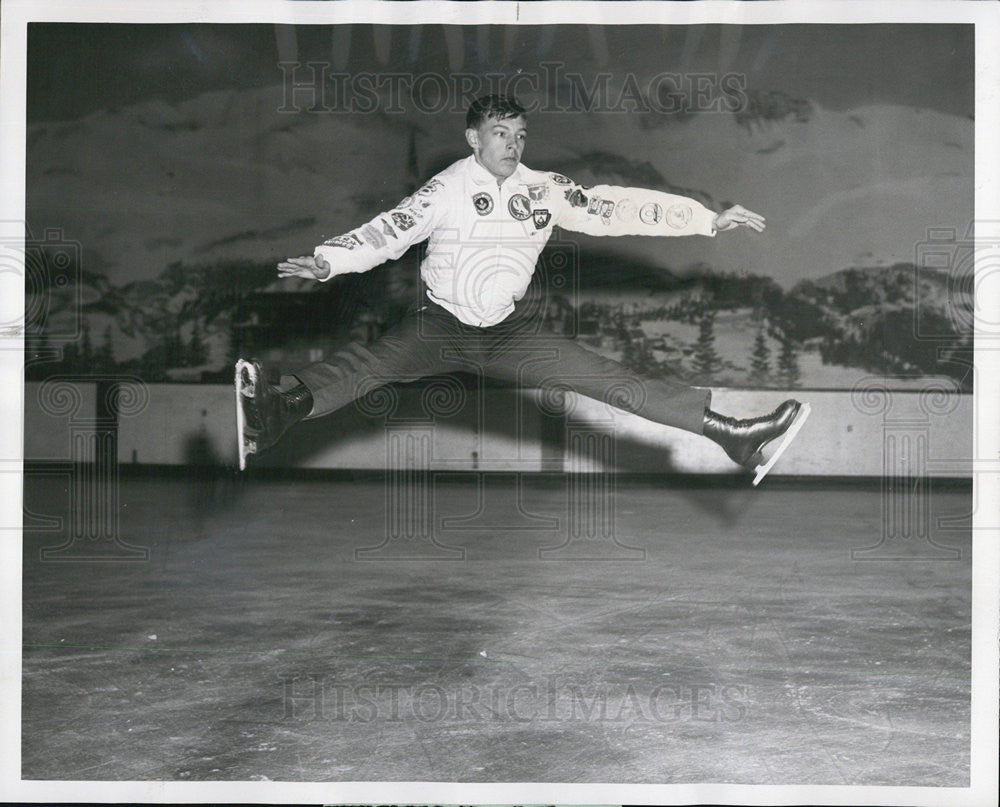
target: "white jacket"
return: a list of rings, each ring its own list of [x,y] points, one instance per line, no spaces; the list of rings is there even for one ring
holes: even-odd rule
[[[597,236],[650,235],[673,236],[696,234],[714,236],[714,213],[693,199],[652,190],[601,185],[586,188],[557,173],[535,171],[521,164],[502,184],[470,155],[448,167],[395,207],[349,233],[329,239],[315,249],[315,256],[322,256],[332,267],[331,276],[353,272],[364,272],[388,260],[400,257],[410,246],[429,237],[427,253],[420,270],[430,298],[470,326],[493,326],[509,316],[529,285],[538,257],[556,227]]]

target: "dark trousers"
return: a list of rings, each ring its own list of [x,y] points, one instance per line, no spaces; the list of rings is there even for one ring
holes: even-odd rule
[[[310,419],[336,410],[385,383],[414,381],[421,378],[460,371],[481,374],[515,383],[519,389],[537,388],[553,395],[567,389],[657,422],[701,435],[705,410],[711,401],[711,391],[664,379],[655,379],[635,374],[621,364],[590,351],[569,338],[536,331],[537,320],[519,316],[517,312],[495,326],[482,328],[465,325],[443,308],[429,301],[419,307],[413,306],[402,319],[372,345],[352,343],[329,358],[282,377],[281,389],[285,390],[300,382],[308,387],[315,401]]]

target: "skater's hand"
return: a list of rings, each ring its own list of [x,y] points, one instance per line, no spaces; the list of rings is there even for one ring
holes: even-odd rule
[[[323,280],[330,276],[331,266],[322,256],[304,256],[296,258],[290,258],[278,264],[278,273],[280,278],[291,277],[303,277],[309,279]]]
[[[765,228],[765,221],[764,217],[745,208],[740,205],[736,205],[717,215],[714,221],[714,226],[717,231],[723,231],[742,226],[748,227],[758,232],[763,232]]]

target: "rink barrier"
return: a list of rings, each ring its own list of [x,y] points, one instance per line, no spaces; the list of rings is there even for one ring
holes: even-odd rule
[[[332,415],[300,423],[257,464],[260,472],[266,469],[383,471],[401,458],[399,446],[419,438],[421,467],[438,471],[601,473],[669,475],[731,475],[735,469],[718,447],[698,435],[663,427],[589,399],[568,400],[562,416],[539,404],[540,392],[496,387],[468,391],[459,404],[428,409],[427,384],[398,385],[391,412],[350,405]],[[911,391],[887,390],[875,379],[863,380],[852,390],[713,390],[713,409],[737,416],[750,416],[771,410],[790,395],[810,403],[814,413],[772,474],[776,477],[883,478],[972,478],[974,396],[930,387]],[[235,420],[232,391],[228,385],[147,384],[148,398],[142,410],[116,422],[118,462],[123,467],[225,467],[235,464]],[[66,414],[38,402],[41,383],[25,383],[24,459],[27,464],[73,461],[73,424]],[[80,380],[74,419],[87,415],[81,410],[98,405],[97,385]]]

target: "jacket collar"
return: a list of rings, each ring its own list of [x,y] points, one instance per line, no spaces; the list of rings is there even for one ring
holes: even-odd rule
[[[495,177],[481,165],[476,161],[474,153],[466,158],[466,169],[473,182],[478,185],[491,185],[495,187],[497,183],[496,177]],[[513,174],[504,181],[504,184],[510,183],[517,184],[522,182],[523,174],[523,165],[519,163]]]

